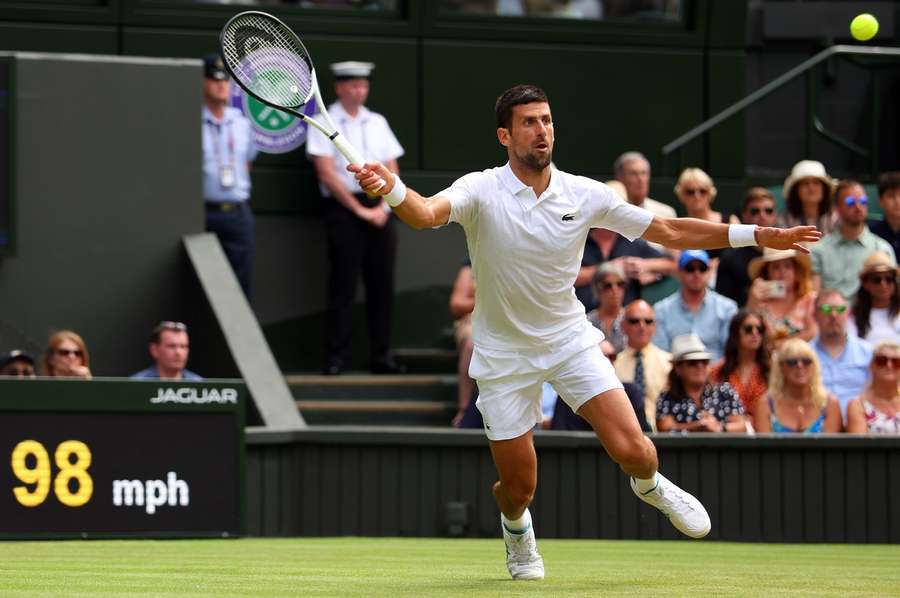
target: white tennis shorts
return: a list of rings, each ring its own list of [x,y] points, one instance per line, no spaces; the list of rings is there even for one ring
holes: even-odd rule
[[[543,383],[548,382],[575,413],[587,401],[599,394],[622,386],[609,360],[605,357],[597,344],[593,344],[549,368],[521,374],[517,373],[490,379],[476,378],[479,394],[476,405],[483,416],[486,435],[491,440],[505,440],[520,437],[542,421],[541,400]]]

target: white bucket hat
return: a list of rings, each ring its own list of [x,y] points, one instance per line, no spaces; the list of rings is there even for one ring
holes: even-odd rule
[[[672,362],[677,363],[682,361],[709,360],[712,356],[707,350],[701,339],[695,333],[691,333],[674,337],[671,344]]]
[[[807,178],[815,178],[823,182],[827,186],[829,196],[834,185],[834,180],[827,173],[824,166],[821,162],[812,160],[802,160],[794,165],[790,174],[785,180],[783,187],[782,196],[786,202],[794,185],[801,180]],[[824,198],[827,202],[828,197]]]

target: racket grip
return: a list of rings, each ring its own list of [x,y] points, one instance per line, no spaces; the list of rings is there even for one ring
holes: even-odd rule
[[[331,140],[343,156],[352,164],[361,166],[365,164],[365,159],[345,137],[339,134]],[[382,179],[376,190],[381,189],[387,183]]]

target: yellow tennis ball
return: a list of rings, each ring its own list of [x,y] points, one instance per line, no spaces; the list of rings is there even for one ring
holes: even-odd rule
[[[872,14],[866,13],[858,14],[851,22],[850,27],[851,34],[856,40],[863,41],[867,41],[873,38],[878,33],[879,25],[878,20]]]

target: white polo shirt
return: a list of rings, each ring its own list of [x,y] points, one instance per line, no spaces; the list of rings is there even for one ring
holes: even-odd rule
[[[541,197],[517,178],[507,162],[505,166],[467,174],[439,194],[451,202],[450,221],[463,225],[478,291],[472,322],[476,354],[470,374],[477,379],[490,359],[490,375],[508,375],[526,368],[542,368],[602,340],[602,334],[587,321],[584,307],[576,297],[574,288],[589,228],[600,227],[616,231],[630,240],[640,237],[651,223],[654,214],[623,201],[612,189],[597,181],[552,169],[550,184]]]
[[[356,117],[349,116],[338,101],[328,107],[328,113],[337,128],[366,159],[384,162],[398,158],[404,154],[404,150],[398,141],[384,117],[361,106]],[[309,126],[306,144],[307,155],[313,156],[332,157],[341,180],[351,193],[363,193],[352,173],[346,170],[348,162],[329,139],[315,127]],[[320,189],[324,197],[330,197],[331,193],[320,183]]]

